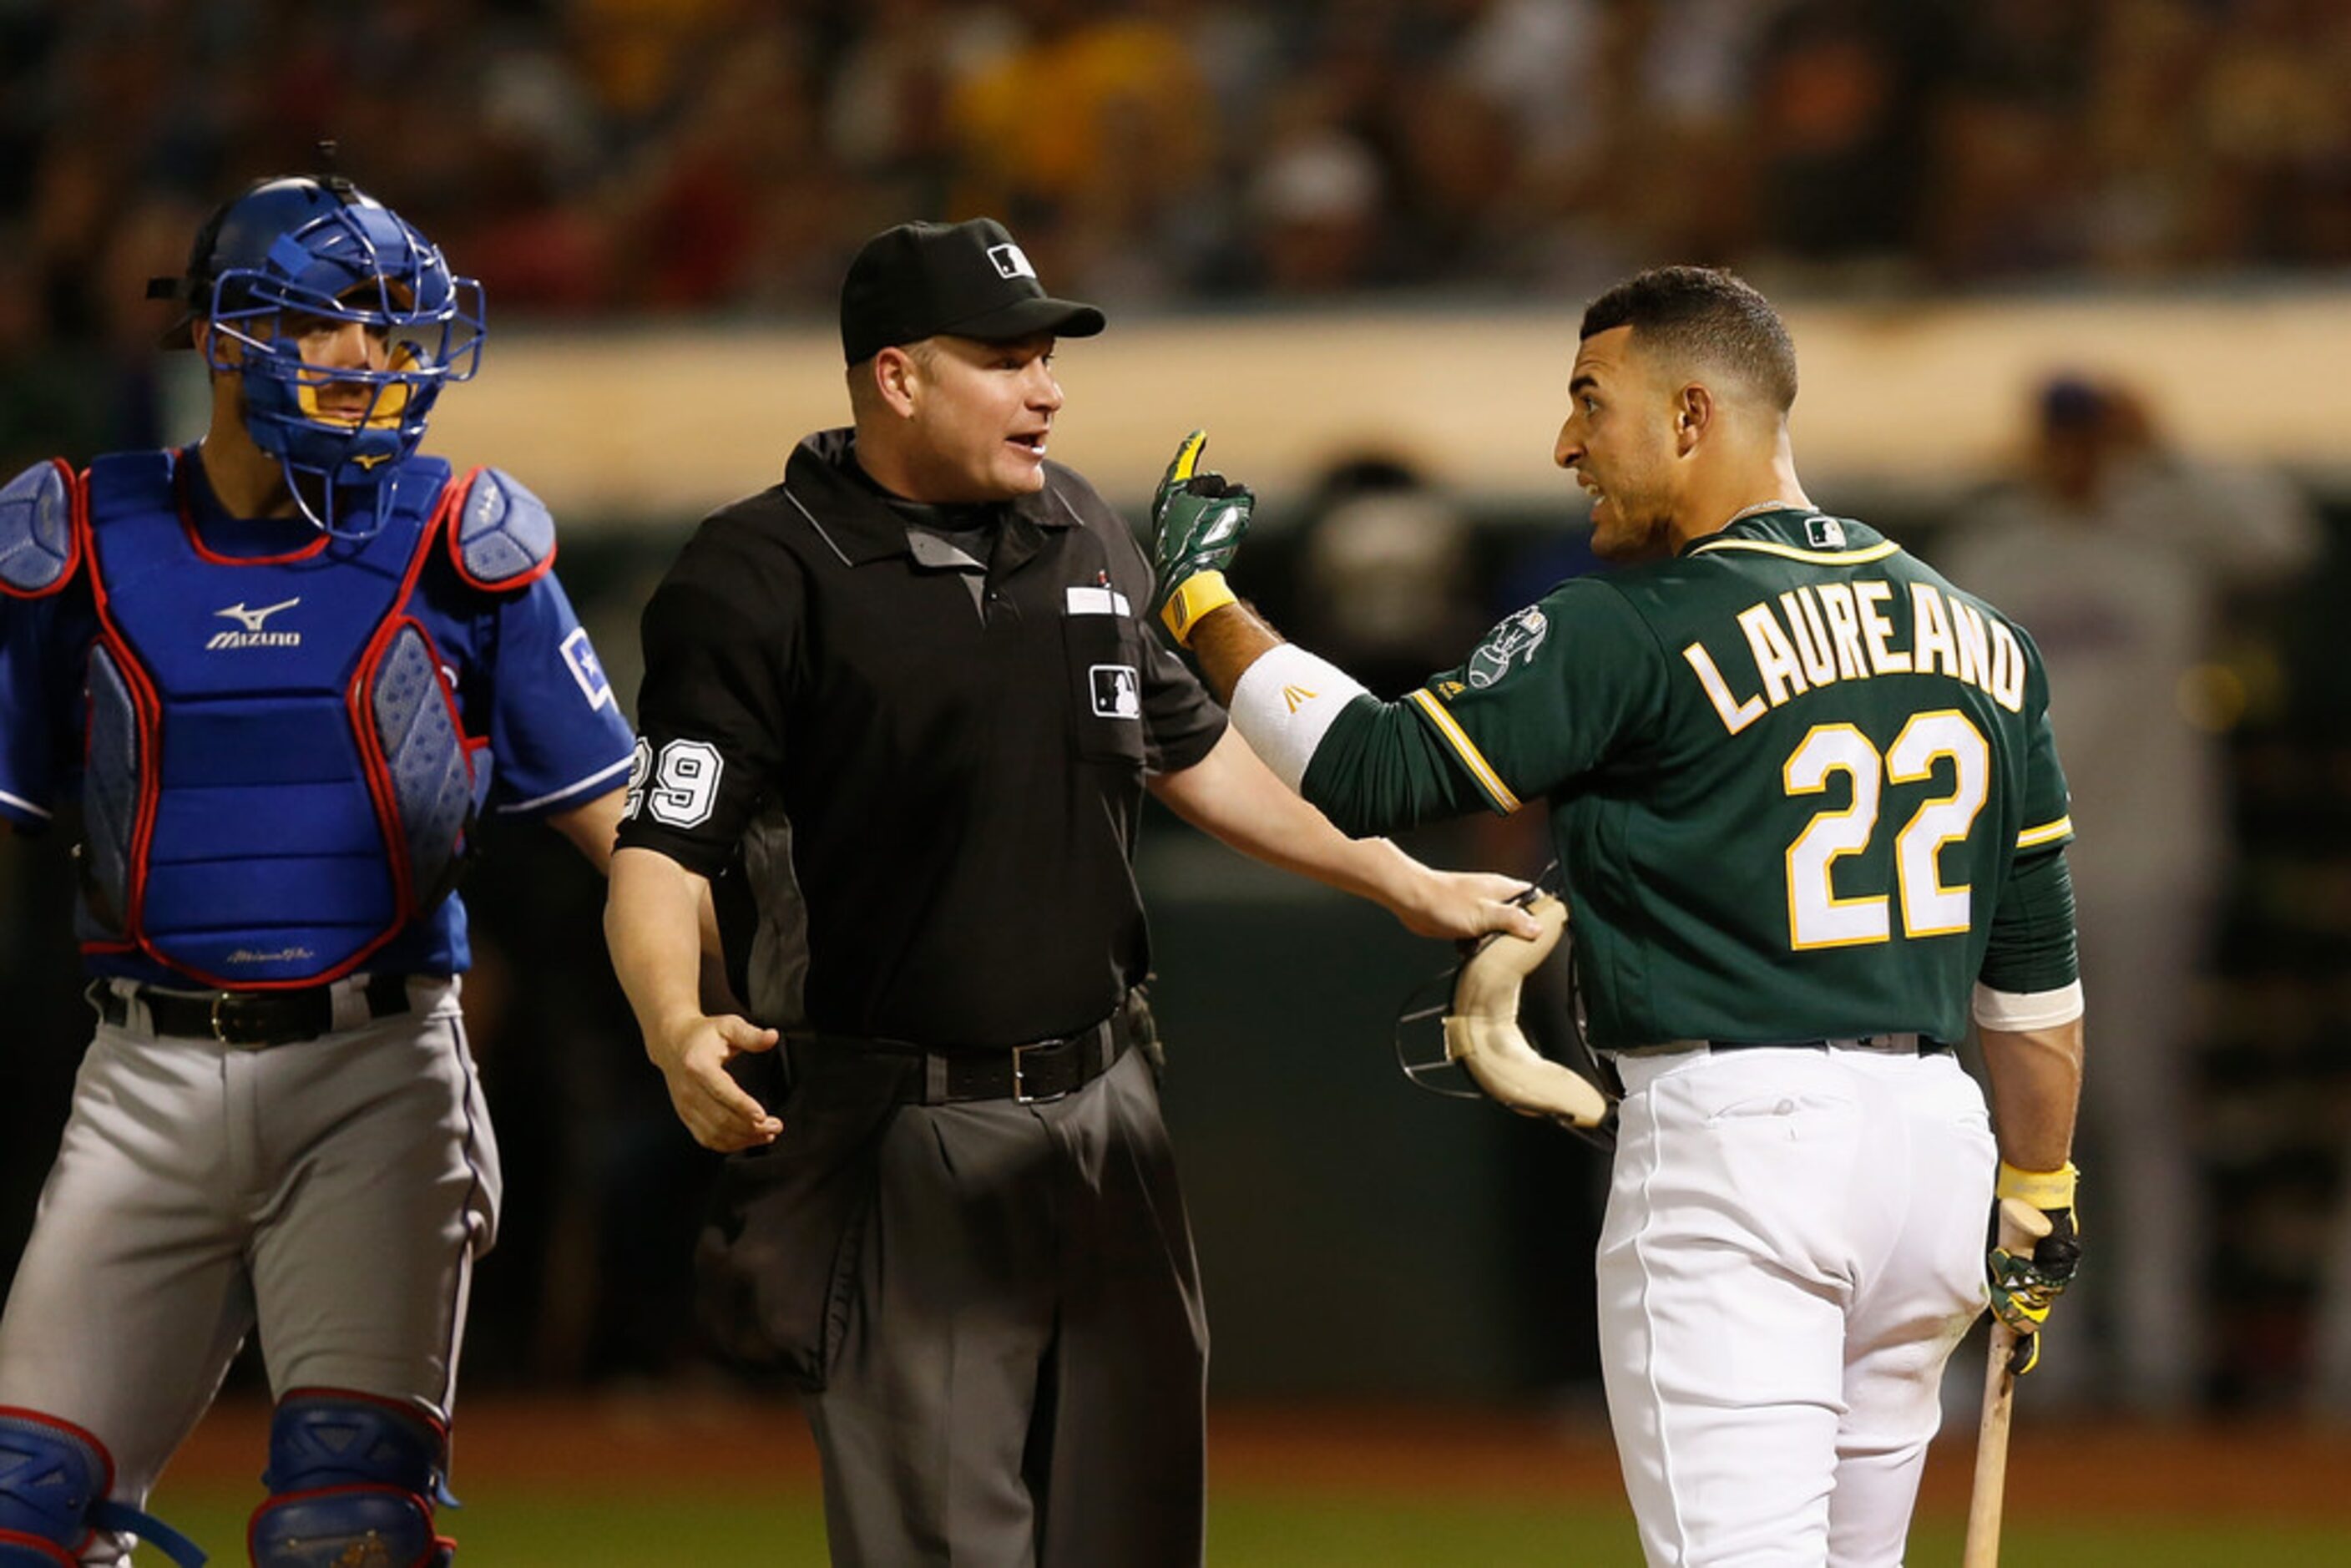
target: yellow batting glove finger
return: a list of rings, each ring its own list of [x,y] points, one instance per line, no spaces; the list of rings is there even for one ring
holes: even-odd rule
[[[1198,462],[1207,438],[1205,429],[1195,429],[1184,439],[1155,492],[1152,509],[1155,527],[1172,492],[1195,476],[1198,470]]]
[[[1197,470],[1198,459],[1206,445],[1207,434],[1204,429],[1196,429],[1188,434],[1180,446],[1169,470],[1169,479],[1176,484],[1190,479]]]

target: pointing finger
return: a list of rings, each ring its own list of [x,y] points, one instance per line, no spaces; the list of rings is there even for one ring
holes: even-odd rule
[[[1170,469],[1170,477],[1179,484],[1189,479],[1197,472],[1198,460],[1205,448],[1207,437],[1205,429],[1195,429],[1184,441]]]
[[[1207,441],[1205,429],[1195,429],[1184,439],[1156,489],[1154,503],[1155,513],[1164,507],[1170,493],[1177,486],[1188,481],[1196,471],[1198,459]]]

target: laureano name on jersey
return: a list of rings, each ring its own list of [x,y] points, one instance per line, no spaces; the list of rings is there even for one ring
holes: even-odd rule
[[[1797,587],[1749,606],[1735,616],[1753,657],[1761,690],[1739,696],[1703,645],[1694,641],[1681,650],[1729,734],[1737,735],[1766,712],[1818,686],[1887,674],[1938,674],[1977,686],[2011,713],[2022,712],[2028,665],[2022,650],[2009,626],[1932,583],[1861,580]],[[1897,646],[1898,629],[1884,607],[1906,589],[1912,602],[1912,645]]]

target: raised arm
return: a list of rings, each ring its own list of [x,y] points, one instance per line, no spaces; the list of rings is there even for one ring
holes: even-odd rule
[[[1569,583],[1497,624],[1459,670],[1437,674],[1399,701],[1381,702],[1340,667],[1284,639],[1254,608],[1238,601],[1223,578],[1244,536],[1252,497],[1244,487],[1197,468],[1202,437],[1196,431],[1180,450],[1154,502],[1155,601],[1165,625],[1195,656],[1211,690],[1228,706],[1233,723],[1270,769],[1349,834],[1383,833],[1486,810],[1504,815],[1573,782],[1664,698],[1664,667],[1654,636],[1622,594],[1593,579]]]

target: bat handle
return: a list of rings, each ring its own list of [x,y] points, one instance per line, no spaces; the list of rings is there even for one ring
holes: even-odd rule
[[[1961,1568],[1998,1568],[2006,1469],[2015,1379],[2008,1366],[2017,1336],[2004,1321],[1993,1314],[1988,1343],[1986,1376],[1974,1475]]]

